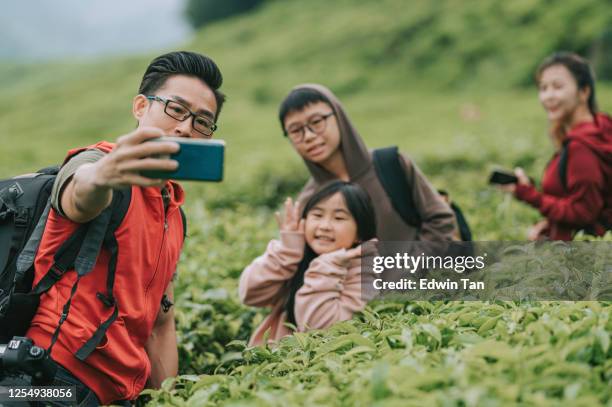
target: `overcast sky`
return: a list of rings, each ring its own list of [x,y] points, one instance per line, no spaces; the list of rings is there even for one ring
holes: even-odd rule
[[[189,38],[191,30],[182,17],[184,0],[21,0],[2,2],[0,14],[0,60],[34,60],[73,57],[93,57],[101,55],[120,55],[130,53],[139,53],[171,47],[185,43]]]

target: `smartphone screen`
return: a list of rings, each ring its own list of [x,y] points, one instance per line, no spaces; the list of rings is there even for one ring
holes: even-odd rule
[[[225,144],[224,140],[212,140],[196,139],[177,137],[165,137],[151,140],[148,142],[165,141],[174,141],[180,145],[180,151],[169,156],[178,162],[178,168],[174,171],[143,171],[142,175],[152,178],[201,181],[218,182],[222,181],[223,177]]]

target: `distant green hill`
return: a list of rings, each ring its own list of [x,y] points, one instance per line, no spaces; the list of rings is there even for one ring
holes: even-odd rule
[[[594,45],[612,28],[612,8],[608,2],[599,0],[574,1],[523,0],[511,1],[419,1],[386,0],[382,1],[350,1],[272,2],[253,15],[236,19],[201,32],[195,45],[203,50],[214,48],[232,71],[249,72],[256,78],[268,79],[275,83],[300,81],[306,77],[331,82],[344,94],[370,85],[396,87],[405,84],[411,86],[423,80],[435,87],[451,85],[459,88],[465,83],[514,85],[530,83],[534,68],[543,57],[553,51],[562,49],[575,51],[587,56],[595,51]],[[257,95],[264,99],[268,84],[260,83]],[[253,86],[250,74],[241,78]],[[295,72],[287,67],[300,67]]]
[[[270,1],[254,13],[214,24],[198,33],[193,42],[183,47],[210,54],[220,65],[224,73],[228,104],[221,118],[219,136],[229,139],[235,157],[252,162],[264,161],[269,153],[256,149],[272,134],[279,136],[275,115],[278,102],[291,87],[300,82],[317,81],[328,85],[351,106],[356,117],[369,130],[368,123],[384,121],[393,133],[408,126],[418,132],[424,123],[444,115],[450,125],[457,119],[442,108],[435,95],[448,99],[455,110],[464,102],[466,92],[493,99],[493,109],[499,94],[530,82],[533,70],[542,57],[557,49],[572,49],[588,55],[612,24],[612,8],[607,1],[551,1],[545,0],[489,1],[334,1],[315,0],[306,3],[297,1]],[[153,55],[88,62],[67,60],[62,63],[20,66],[0,64],[0,152],[3,158],[0,168],[0,176],[60,160],[67,146],[84,144],[130,131],[134,125],[129,106],[144,68]],[[388,134],[381,141],[405,143]],[[422,151],[418,146],[405,145],[416,152]],[[371,127],[379,132],[381,125]]]

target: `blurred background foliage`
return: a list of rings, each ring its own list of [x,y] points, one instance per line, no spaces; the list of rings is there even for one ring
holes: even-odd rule
[[[234,16],[247,13],[264,1],[262,0],[188,0],[185,7],[184,15],[194,29],[199,29],[207,23],[225,19]]]
[[[239,303],[235,287],[241,271],[277,233],[272,214],[285,197],[296,193],[308,176],[303,164],[282,135],[277,116],[278,104],[293,85],[317,81],[330,87],[342,100],[351,119],[370,148],[396,145],[411,156],[437,187],[447,189],[464,210],[472,226],[476,240],[523,240],[527,226],[539,219],[538,213],[489,187],[485,181],[491,168],[522,166],[537,180],[553,151],[547,136],[547,121],[538,101],[532,74],[541,60],[556,50],[576,51],[592,61],[598,76],[597,93],[601,110],[612,112],[612,8],[607,0],[424,1],[381,0],[297,1],[270,0],[258,2],[189,1],[186,13],[193,26],[203,25],[189,42],[175,48],[201,52],[212,57],[221,67],[228,101],[219,120],[218,138],[227,140],[226,175],[222,184],[186,183],[189,231],[177,281],[177,319],[182,373],[228,373],[235,383],[215,386],[230,376],[217,376],[194,385],[184,383],[185,393],[172,393],[171,386],[155,396],[158,402],[191,397],[200,389],[208,393],[193,400],[195,406],[252,393],[264,401],[291,387],[303,400],[342,404],[336,393],[369,389],[369,378],[381,377],[361,400],[365,404],[392,394],[399,388],[391,374],[388,382],[368,352],[312,370],[299,369],[306,377],[288,375],[286,367],[265,367],[296,347],[291,341],[278,353],[262,350],[243,353],[244,343],[226,347],[232,340],[245,340],[266,312],[245,307]],[[114,139],[136,127],[130,106],[147,63],[165,50],[144,55],[105,57],[90,61],[68,59],[42,63],[0,62],[0,178],[61,162],[68,148]],[[544,364],[533,367],[531,379],[515,384],[515,378],[523,375],[524,358],[501,373],[492,368],[487,378],[501,381],[496,391],[514,390],[502,397],[487,388],[473,391],[510,403],[522,397],[540,405],[554,405],[568,395],[575,398],[586,391],[585,403],[603,400],[612,379],[609,340],[599,345],[591,332],[603,337],[610,334],[609,304],[572,306],[565,304],[483,306],[464,305],[478,315],[478,324],[452,322],[460,311],[452,306],[425,303],[382,306],[385,322],[399,339],[376,339],[379,352],[389,342],[388,359],[397,362],[395,347],[409,347],[412,341],[403,329],[417,329],[414,308],[422,309],[417,324],[433,324],[443,332],[468,333],[473,344],[477,333],[496,342],[486,342],[522,356],[535,342],[542,351],[554,341],[544,332],[535,337],[532,330],[547,332],[549,324],[564,334],[557,350],[542,357],[548,361],[567,354],[587,375],[555,373],[547,382],[554,389],[531,396],[531,386],[546,368],[565,370]],[[460,387],[436,381],[413,394],[455,402],[479,386],[482,368],[491,358],[464,359],[463,344],[437,338],[442,345],[410,348],[413,366],[428,362],[399,376],[441,374],[449,357],[470,367]],[[354,376],[333,376],[300,389],[279,380],[289,379],[307,383],[312,372],[342,372],[348,370]],[[346,326],[328,334],[314,334],[308,349],[314,349],[342,334]],[[491,314],[506,322],[495,331],[480,329]],[[384,331],[377,319],[353,323],[361,330]],[[574,334],[568,329],[586,316],[598,321]],[[218,20],[196,18],[196,8],[218,11]],[[571,350],[561,352],[562,345],[588,352],[575,359]],[[575,381],[588,376],[591,383],[576,387]],[[255,368],[252,373],[234,368],[243,365]],[[191,383],[200,379],[191,377],[182,380]]]
[[[561,49],[579,52],[594,61],[598,77],[597,90],[601,109],[610,111],[611,84],[603,79],[610,76],[610,28],[612,24],[612,9],[607,1],[588,0],[574,1],[539,0],[495,1],[335,1],[315,0],[308,2],[268,0],[248,12],[205,24],[183,48],[209,54],[221,66],[225,79],[223,89],[228,96],[216,136],[227,140],[226,181],[220,185],[189,185],[191,189],[204,195],[210,208],[233,207],[241,203],[253,206],[273,207],[287,194],[296,192],[307,175],[296,154],[282,136],[277,118],[277,106],[285,94],[299,82],[320,82],[331,88],[344,102],[353,121],[370,148],[396,144],[410,155],[438,187],[449,189],[453,197],[466,207],[479,238],[496,238],[504,232],[506,237],[522,237],[525,225],[537,218],[536,212],[502,197],[485,185],[486,171],[495,166],[524,166],[536,180],[552,152],[546,133],[546,118],[539,107],[532,78],[534,69],[544,56]],[[157,53],[139,56],[101,58],[93,62],[66,59],[47,63],[24,64],[0,62],[0,155],[0,176],[29,171],[62,160],[67,147],[92,143],[100,139],[112,140],[136,127],[129,108],[143,71]],[[480,216],[483,208],[493,211],[493,217]]]

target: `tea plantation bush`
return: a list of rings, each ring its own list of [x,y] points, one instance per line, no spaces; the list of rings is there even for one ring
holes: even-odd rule
[[[251,330],[261,321],[265,312],[241,306],[237,298],[237,279],[244,265],[263,250],[267,241],[275,232],[270,210],[260,207],[239,206],[231,210],[207,210],[197,201],[191,211],[191,230],[178,281],[177,317],[182,375],[166,381],[161,391],[144,391],[151,399],[149,403],[193,406],[218,405],[345,405],[349,406],[390,405],[550,405],[594,406],[610,403],[612,381],[611,304],[599,302],[375,302],[353,320],[337,324],[328,330],[296,334],[281,341],[278,347],[246,347]]]

